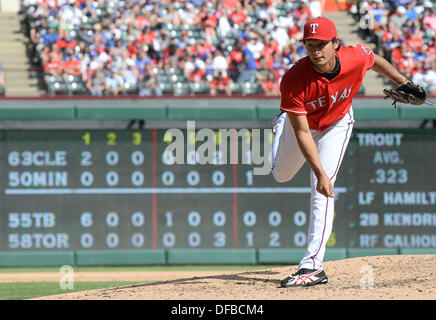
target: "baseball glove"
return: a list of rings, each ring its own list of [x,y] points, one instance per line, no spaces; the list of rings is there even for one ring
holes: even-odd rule
[[[384,89],[383,91],[385,95],[385,99],[390,98],[394,100],[393,105],[396,107],[397,102],[416,105],[420,105],[426,102],[426,93],[423,87],[416,84],[409,80],[406,84],[402,85],[395,90],[391,89]]]

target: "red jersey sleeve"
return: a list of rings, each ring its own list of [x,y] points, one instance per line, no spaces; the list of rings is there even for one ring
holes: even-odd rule
[[[280,110],[284,112],[290,112],[299,115],[307,115],[304,102],[304,89],[301,85],[302,81],[295,81],[295,79],[299,79],[297,75],[296,65],[289,70],[288,70],[282,78],[280,85],[281,99]]]
[[[364,66],[364,70],[366,71],[372,68],[373,65],[375,60],[375,56],[373,52],[369,47],[362,43],[360,43],[356,45],[356,54],[361,58],[365,65]]]

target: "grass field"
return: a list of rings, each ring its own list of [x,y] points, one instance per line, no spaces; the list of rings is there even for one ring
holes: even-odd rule
[[[0,282],[0,300],[19,300],[59,294],[88,290],[100,289],[142,283],[147,281],[75,281],[73,289],[62,289],[59,282],[55,281],[41,281],[29,282],[25,281],[23,282]],[[264,269],[278,266],[260,265],[175,265],[171,266],[128,266],[110,267],[106,266],[96,267],[86,267],[82,266],[78,267],[74,267],[74,272],[117,272],[140,271],[155,272],[176,271],[244,271]],[[59,268],[55,267],[19,267],[13,268],[5,267],[0,269],[0,274],[8,274],[54,272],[59,272]]]
[[[0,300],[19,300],[66,293],[81,291],[86,290],[100,289],[127,285],[139,283],[143,283],[144,282],[125,282],[121,281],[99,282],[74,282],[74,289],[62,289],[59,284],[59,282],[22,282],[0,283]]]

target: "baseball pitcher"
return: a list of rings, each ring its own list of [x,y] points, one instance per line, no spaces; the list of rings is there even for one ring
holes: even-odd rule
[[[389,79],[399,87],[394,90],[389,88],[384,91],[385,95],[401,103],[422,104],[426,98],[425,91],[398,72],[387,60],[375,54],[365,45],[342,46],[337,34],[336,26],[332,21],[323,17],[319,17],[306,22],[302,41],[307,50],[307,56],[301,59],[283,75],[280,85],[281,95],[280,115],[274,121],[273,161],[272,174],[279,183],[291,180],[307,160],[311,168],[310,179],[311,184],[310,217],[306,252],[299,264],[298,271],[281,281],[281,287],[308,286],[327,283],[328,279],[323,267],[323,260],[327,242],[332,230],[334,207],[334,184],[352,132],[354,120],[352,106],[352,100],[361,86],[366,72],[371,69]]]

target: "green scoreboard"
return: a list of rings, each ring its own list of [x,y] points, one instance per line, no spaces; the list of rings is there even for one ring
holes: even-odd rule
[[[219,129],[213,129],[216,151],[207,151],[212,160],[204,165],[198,162],[200,144],[195,135],[182,129],[184,140],[183,164],[176,163],[174,153],[169,149],[175,138],[164,129],[138,130],[5,130],[0,132],[1,182],[0,251],[67,250],[109,250],[213,248],[305,248],[308,225],[310,217],[309,204],[310,195],[309,168],[307,163],[291,182],[277,184],[271,174],[257,175],[253,159],[253,128],[232,137],[234,144],[226,143],[227,152],[219,147],[226,142]],[[380,129],[355,129],[335,185],[335,216],[333,232],[326,246],[341,248],[436,248],[436,172],[434,167],[436,130]],[[262,145],[271,145],[272,137],[270,130],[262,130]],[[238,161],[229,161],[230,148],[236,148]],[[270,150],[264,149],[265,159],[271,158]],[[244,156],[246,161],[239,161]]]

